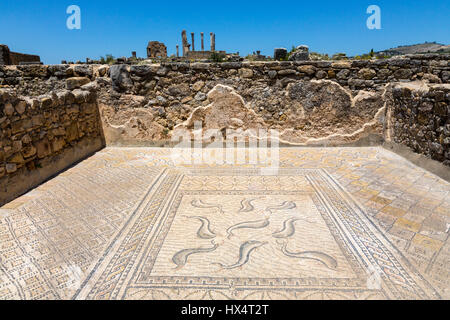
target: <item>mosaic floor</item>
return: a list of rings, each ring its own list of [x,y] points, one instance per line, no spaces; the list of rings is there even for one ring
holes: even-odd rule
[[[288,148],[280,150],[280,169],[270,174],[255,165],[226,166],[200,165],[174,166],[169,149],[135,148],[107,148],[0,209],[0,299],[450,299],[450,245],[448,238],[450,223],[450,184],[382,148]]]

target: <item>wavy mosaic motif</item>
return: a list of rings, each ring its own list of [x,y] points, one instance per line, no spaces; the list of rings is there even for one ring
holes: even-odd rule
[[[290,252],[287,248],[287,241],[283,243],[282,242],[281,249],[282,253],[287,256],[293,258],[304,259],[308,259],[318,261],[328,268],[334,270],[336,270],[338,265],[337,260],[331,256],[325,253],[317,251],[307,251],[295,253],[294,252]]]
[[[235,264],[229,265],[225,265],[221,263],[212,263],[220,266],[224,269],[234,269],[245,265],[249,261],[251,253],[257,249],[258,248],[268,243],[266,242],[262,242],[253,240],[245,242],[241,246],[239,252],[239,259]]]
[[[191,203],[191,205],[197,208],[206,209],[212,208],[216,208],[220,211],[219,212],[223,214],[224,213],[223,208],[220,204],[214,204],[206,203],[201,200],[193,200]]]
[[[229,239],[234,235],[233,231],[240,229],[250,228],[251,229],[261,229],[267,227],[270,223],[269,218],[261,220],[244,222],[234,225],[227,229],[227,238]]]
[[[172,261],[178,267],[175,269],[179,269],[183,267],[187,264],[189,256],[195,254],[211,252],[217,249],[218,245],[213,243],[212,241],[213,247],[211,248],[199,248],[185,249],[180,251],[173,256]]]
[[[294,225],[296,221],[301,220],[298,218],[291,218],[287,220],[285,220],[283,225],[283,229],[279,231],[272,234],[273,237],[278,238],[287,238],[292,237],[295,233],[295,225]]]
[[[255,209],[252,203],[253,202],[258,199],[245,199],[241,201],[241,207],[239,211],[240,212],[250,212],[254,210]]]
[[[197,216],[187,217],[189,218],[196,219],[201,222],[201,225],[197,232],[197,236],[201,239],[212,239],[216,237],[216,235],[211,229],[210,224],[211,224],[209,220],[205,217]]]
[[[298,206],[296,206],[295,202],[291,201],[286,201],[281,204],[282,205],[274,206],[273,206],[266,208],[266,211],[268,211],[271,213],[276,210],[287,210],[294,209]]]

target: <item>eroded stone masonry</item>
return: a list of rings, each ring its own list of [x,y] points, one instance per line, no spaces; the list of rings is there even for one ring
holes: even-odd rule
[[[26,97],[17,95],[12,91],[0,89],[0,104],[2,105],[0,123],[1,130],[0,169],[1,188],[0,193],[0,202],[3,203],[13,199],[25,191],[37,185],[47,178],[52,176],[71,165],[104,147],[95,91],[82,90],[78,89],[72,91],[64,90],[44,96]]]
[[[379,145],[401,146],[450,166],[450,123],[449,119],[450,75],[449,55],[406,55],[396,59],[361,61],[295,61],[198,63],[171,63],[147,65],[40,65],[0,66],[0,121],[2,128],[0,173],[2,181],[2,203],[16,177],[34,174],[36,183],[77,160],[107,145],[168,145],[176,128],[193,129],[193,121],[202,121],[204,129],[246,129],[255,128],[278,129],[282,144],[302,146]],[[75,152],[58,166],[53,160],[75,148],[82,148],[82,152]]]

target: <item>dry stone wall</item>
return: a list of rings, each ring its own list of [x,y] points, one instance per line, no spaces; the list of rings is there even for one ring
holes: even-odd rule
[[[391,94],[392,94],[389,111],[391,112],[387,140],[402,145],[409,147],[417,153],[421,154],[450,166],[450,84],[429,84],[415,83],[396,84],[392,86]]]
[[[76,89],[72,91],[66,90],[43,96],[27,97],[18,95],[14,90],[0,89],[0,205],[12,199],[74,163],[99,150],[104,146],[104,140],[102,136],[95,91]]]

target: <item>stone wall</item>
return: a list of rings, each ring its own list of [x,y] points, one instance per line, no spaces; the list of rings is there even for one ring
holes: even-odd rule
[[[392,86],[392,101],[389,109],[390,115],[389,128],[386,140],[392,142],[409,147],[415,152],[444,163],[445,165],[450,166],[450,84],[406,83],[408,84],[396,84]]]
[[[73,87],[73,83],[86,84],[97,91],[97,101],[107,145],[168,145],[175,129],[182,128],[192,130],[194,120],[202,121],[206,129],[250,129],[254,128],[277,129],[280,133],[281,143],[289,145],[313,145],[324,146],[347,145],[379,145],[401,133],[390,134],[388,128],[396,118],[400,124],[402,114],[396,111],[401,101],[393,99],[393,83],[410,83],[416,81],[432,84],[449,83],[450,73],[450,55],[411,55],[398,59],[362,61],[246,62],[208,63],[173,63],[149,65],[112,65],[0,66],[0,86],[15,89],[18,94],[36,96]],[[413,148],[407,141],[399,136],[398,141]],[[429,154],[422,146],[415,151]],[[449,146],[441,144],[445,155]],[[433,157],[444,162],[442,157]]]
[[[442,55],[428,54],[426,55],[410,55],[404,58],[381,60],[328,61],[244,62],[209,63],[170,63],[159,65],[149,65],[126,67],[133,77],[131,86],[128,91],[137,94],[141,91],[144,95],[148,92],[141,90],[149,83],[142,83],[141,80],[150,81],[154,80],[158,82],[162,78],[169,80],[178,76],[185,78],[203,78],[210,81],[225,82],[229,79],[251,79],[255,81],[263,81],[269,84],[277,84],[284,86],[296,80],[329,80],[337,83],[343,87],[356,92],[360,90],[374,90],[390,82],[403,81],[426,80],[432,82],[448,83],[450,79],[450,55]],[[49,66],[0,66],[0,85],[18,86],[27,85],[34,80],[38,80],[41,87],[44,81],[59,80],[74,76],[87,76],[92,80],[105,75],[98,69],[108,70],[109,66],[91,65],[53,65]]]
[[[23,53],[10,52],[10,64],[13,65],[19,65],[20,63],[27,62],[40,62],[40,58],[38,55],[22,54]]]
[[[98,79],[102,86],[99,102],[107,143],[125,145],[169,141],[175,128],[192,126],[192,119],[203,120],[205,128],[245,128],[260,127],[280,130],[282,143],[293,145],[311,145],[378,144],[384,139],[385,117],[386,112],[384,98],[389,83],[399,81],[409,82],[419,80],[438,83],[449,81],[450,69],[448,56],[429,55],[425,56],[411,56],[405,59],[362,61],[272,62],[237,62],[210,64],[200,63],[176,63],[159,65],[111,66],[109,78]],[[227,101],[228,106],[223,106],[221,101]]]
[[[30,97],[20,96],[13,90],[0,89],[0,205],[12,199],[35,186],[74,163],[99,150],[104,146],[95,91],[83,90],[79,89],[54,92],[50,95]]]
[[[0,45],[0,65],[18,65],[22,62],[40,62],[40,57],[36,55],[24,54],[20,53],[12,52],[9,50],[8,46],[4,45]]]

